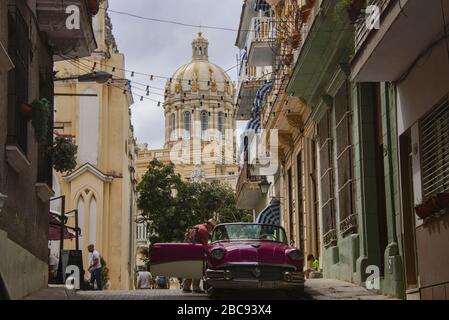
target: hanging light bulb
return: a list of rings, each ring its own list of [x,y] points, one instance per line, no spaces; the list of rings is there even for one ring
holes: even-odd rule
[[[143,101],[144,97],[142,95],[140,101]]]
[[[154,78],[152,74],[150,77],[150,81],[153,81]]]
[[[112,69],[112,73],[114,73],[116,71],[116,67],[113,67]]]
[[[136,72],[132,71],[131,76],[132,77],[134,77],[135,73]]]
[[[161,106],[161,102],[159,100],[158,105],[159,108]]]

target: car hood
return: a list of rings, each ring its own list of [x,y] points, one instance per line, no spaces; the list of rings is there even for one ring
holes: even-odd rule
[[[223,261],[220,261],[220,264],[244,263],[253,263],[268,264],[281,265],[286,264],[298,266],[298,263],[291,261],[287,254],[289,252],[294,249],[285,244],[268,241],[237,241],[221,242],[211,247],[212,250],[216,248],[221,248],[225,249],[226,253]]]

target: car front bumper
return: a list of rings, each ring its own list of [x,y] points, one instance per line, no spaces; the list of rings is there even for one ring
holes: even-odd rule
[[[304,288],[304,272],[286,272],[282,274],[282,280],[257,279],[256,277],[250,279],[248,278],[236,278],[226,275],[225,270],[212,270],[208,269],[206,272],[206,280],[209,286],[219,289],[300,289]]]

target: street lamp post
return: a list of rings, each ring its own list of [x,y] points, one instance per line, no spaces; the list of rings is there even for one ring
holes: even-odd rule
[[[100,71],[96,71],[94,72],[82,75],[73,76],[61,78],[55,78],[54,80],[55,82],[60,81],[77,80],[80,82],[95,82],[101,84],[107,83],[110,79],[111,81],[113,77],[114,76],[106,72]]]

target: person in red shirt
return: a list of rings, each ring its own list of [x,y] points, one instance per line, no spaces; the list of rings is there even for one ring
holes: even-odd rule
[[[186,233],[185,242],[201,244],[206,245],[208,244],[210,235],[215,227],[216,223],[213,219],[209,219],[206,223],[197,225],[194,227],[189,229]],[[200,288],[200,279],[185,279],[183,285],[183,293],[204,293]]]

